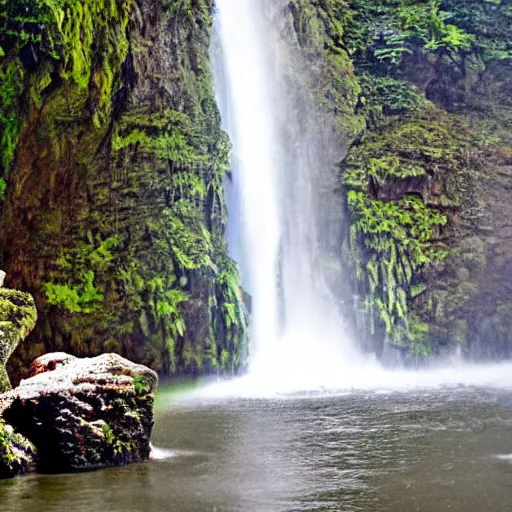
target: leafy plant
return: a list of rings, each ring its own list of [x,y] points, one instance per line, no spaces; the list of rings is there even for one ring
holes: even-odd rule
[[[147,392],[150,388],[148,383],[141,377],[141,376],[137,375],[134,378],[134,387],[137,394],[141,394]]]
[[[57,306],[71,313],[92,314],[100,308],[104,297],[95,283],[95,271],[104,272],[109,265],[113,257],[111,249],[120,242],[117,237],[110,237],[102,242],[95,248],[83,243],[78,245],[76,249],[62,252],[58,262],[61,269],[61,275],[72,271],[72,275],[66,283],[50,282],[42,283],[48,305]]]
[[[352,0],[355,9],[352,21],[349,25],[345,37],[348,46],[353,48],[353,52],[361,56],[365,55],[370,61],[374,59],[378,62],[386,62],[393,66],[397,66],[402,62],[405,55],[413,53],[414,48],[421,48],[428,52],[441,54],[446,53],[454,55],[471,49],[475,41],[474,36],[458,26],[449,22],[453,13],[442,11],[442,0],[386,0],[382,2],[371,0]]]
[[[132,449],[133,449],[131,444],[116,437],[112,429],[109,424],[103,423],[102,428],[106,442],[113,447],[113,453],[115,457],[120,456],[126,453],[131,453]]]

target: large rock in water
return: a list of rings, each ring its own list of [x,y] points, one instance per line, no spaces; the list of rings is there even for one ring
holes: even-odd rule
[[[19,291],[2,288],[0,286],[0,393],[10,389],[10,382],[5,369],[5,366],[9,358],[20,342],[28,335],[35,325],[37,317],[37,314],[33,298],[29,295]],[[0,283],[6,274],[0,273]]]
[[[134,364],[115,354],[106,354],[92,359],[80,359],[64,354],[48,354],[36,360],[32,368],[32,377],[21,382],[20,386],[4,396],[0,409],[5,421],[34,444],[38,451],[40,470],[44,472],[62,472],[143,461],[150,457],[150,437],[152,429],[154,397],[157,384],[157,374],[143,366]]]

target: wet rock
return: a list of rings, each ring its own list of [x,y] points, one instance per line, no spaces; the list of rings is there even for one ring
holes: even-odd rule
[[[5,366],[9,358],[17,346],[28,335],[35,325],[37,317],[37,314],[33,298],[29,295],[15,290],[0,288],[0,393],[10,389],[10,382],[6,371]]]
[[[50,354],[38,359],[32,367],[33,377],[21,382],[20,386],[4,396],[0,409],[6,421],[35,445],[39,455],[39,469],[44,472],[61,472],[124,464],[146,460],[150,457],[150,437],[153,424],[153,408],[158,376],[151,370],[143,366],[134,364],[118,355],[108,354],[89,359],[80,359],[62,354]]]
[[[64,366],[65,366],[76,359],[74,356],[68,354],[61,352],[63,353],[53,353],[44,355],[35,360],[32,364],[30,370],[28,377],[33,377],[42,373],[53,371]]]
[[[0,479],[5,479],[23,475],[29,472],[35,466],[35,450],[33,446],[29,441],[19,434],[15,433],[11,426],[7,425],[0,418]]]

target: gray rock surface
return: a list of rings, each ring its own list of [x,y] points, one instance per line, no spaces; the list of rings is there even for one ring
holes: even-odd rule
[[[95,358],[80,359],[60,353],[45,355],[34,362],[31,371],[33,377],[22,381],[19,387],[0,398],[0,411],[6,422],[35,445],[39,454],[39,466],[42,472],[61,472],[124,464],[146,460],[150,455],[150,439],[153,422],[153,409],[157,380],[157,374],[146,367],[134,364],[116,354],[106,354]]]

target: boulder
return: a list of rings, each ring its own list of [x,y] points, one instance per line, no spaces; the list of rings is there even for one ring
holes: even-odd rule
[[[35,325],[37,317],[37,313],[33,298],[29,295],[25,293],[0,287],[0,393],[10,389],[10,382],[5,369],[5,366],[10,356],[21,341],[28,335]]]
[[[150,439],[153,423],[153,412],[154,398],[158,379],[156,373],[146,367],[134,364],[116,354],[105,354],[95,358],[80,359],[60,353],[46,355],[36,360],[32,367],[32,377],[22,381],[19,387],[3,396],[0,402],[0,413],[13,428],[32,442],[38,451],[39,469],[44,472],[63,472],[118,465],[147,460],[150,455]]]

